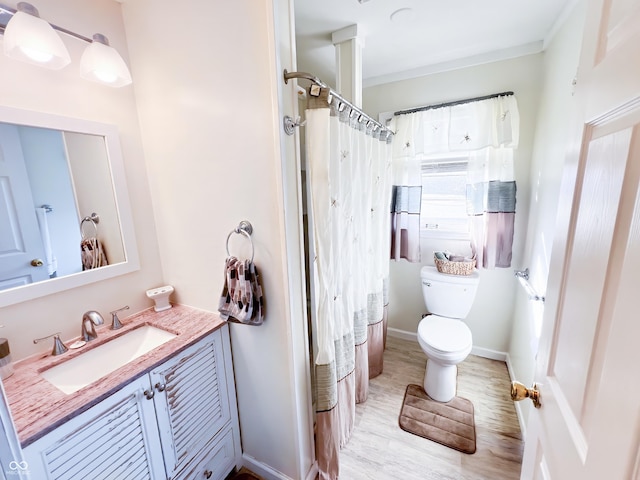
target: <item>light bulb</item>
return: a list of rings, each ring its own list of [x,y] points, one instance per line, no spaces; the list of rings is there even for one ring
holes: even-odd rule
[[[94,70],[94,75],[101,81],[105,83],[114,83],[117,79],[118,78],[116,74],[110,71],[106,71]]]
[[[36,62],[40,63],[44,63],[49,62],[53,59],[53,54],[32,48],[24,46],[18,48],[27,56]]]

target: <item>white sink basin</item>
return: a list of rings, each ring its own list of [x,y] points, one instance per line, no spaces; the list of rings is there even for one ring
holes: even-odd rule
[[[173,333],[148,325],[144,325],[106,342],[62,363],[42,372],[41,375],[48,381],[66,394],[73,393],[90,384],[170,340],[177,336]]]

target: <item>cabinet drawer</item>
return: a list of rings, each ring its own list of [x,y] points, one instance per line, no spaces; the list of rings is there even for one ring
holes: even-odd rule
[[[219,480],[224,479],[233,468],[235,463],[235,456],[233,432],[230,426],[223,430],[212,444],[207,446],[196,459],[175,477],[175,480]]]

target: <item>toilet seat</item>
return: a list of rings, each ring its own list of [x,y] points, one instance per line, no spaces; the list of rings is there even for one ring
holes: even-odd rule
[[[463,352],[471,349],[472,343],[472,335],[470,330],[466,324],[461,320],[442,317],[435,315],[429,315],[420,321],[418,328],[418,339],[423,348],[436,354],[454,354]]]

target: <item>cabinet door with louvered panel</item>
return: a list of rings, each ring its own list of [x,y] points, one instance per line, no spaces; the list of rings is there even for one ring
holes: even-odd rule
[[[147,400],[142,392],[150,387],[147,375],[135,380],[116,393],[67,422],[27,447],[24,451],[31,479],[71,480],[154,479],[164,478],[165,474],[160,447],[153,403]]]
[[[230,420],[230,401],[227,390],[221,332],[218,330],[150,373],[151,380],[156,392],[154,400],[168,479],[174,479],[199,453]]]

